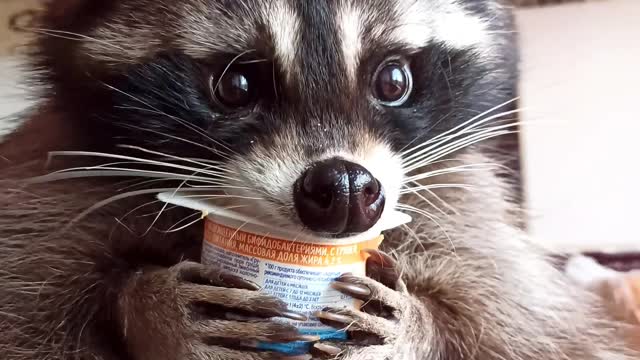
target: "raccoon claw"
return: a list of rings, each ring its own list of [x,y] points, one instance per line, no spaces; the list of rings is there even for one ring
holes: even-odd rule
[[[204,345],[200,345],[193,348],[192,352],[181,359],[188,360],[269,360],[312,360],[312,356],[308,354],[306,355],[285,355],[280,353],[268,351],[247,351],[240,346],[236,349],[232,349],[223,347]]]
[[[397,321],[387,319],[374,315],[369,314],[361,311],[349,309],[340,309],[326,308],[322,311],[316,312],[315,315],[322,323],[340,329],[344,329],[350,333],[352,339],[359,338],[363,340],[366,338],[367,342],[381,342],[375,339],[385,340],[395,337],[396,325]],[[368,337],[363,335],[374,335]]]
[[[392,257],[385,253],[381,251],[373,249],[364,249],[361,251],[371,256],[367,260],[368,263],[373,262],[388,269],[395,269],[397,266],[397,262]]]
[[[340,355],[343,351],[343,349],[339,347],[329,344],[319,343],[315,343],[311,351],[317,357],[321,358],[328,357],[336,357]]]
[[[260,291],[256,284],[212,267],[205,266],[198,263],[184,262],[174,266],[169,270],[172,274],[181,306],[185,307],[188,313],[197,318],[216,318],[220,320],[250,321],[278,317],[299,321],[307,320],[306,316],[290,311],[285,302]]]
[[[359,346],[352,343],[315,343],[310,352],[314,359],[321,360],[334,360],[338,359],[345,360],[351,360],[356,359],[361,360],[368,359],[391,359],[394,353],[392,345],[373,345],[365,347]],[[405,359],[405,357],[401,357],[398,359]]]
[[[371,290],[366,286],[358,284],[353,284],[349,282],[347,278],[343,274],[343,276],[333,283],[331,285],[334,289],[342,292],[356,298],[366,298],[371,295]]]
[[[354,318],[345,314],[342,314],[336,311],[332,311],[331,308],[326,308],[321,311],[315,313],[316,317],[326,322],[339,323],[347,328],[353,321],[354,323]]]
[[[368,277],[373,279],[393,290],[406,291],[406,288],[404,284],[401,280],[401,275],[397,268],[398,268],[397,263],[392,257],[385,253],[378,250],[363,250],[363,252],[369,255],[366,264],[366,272]]]
[[[392,356],[396,341],[408,328],[416,326],[418,319],[425,317],[426,308],[418,299],[410,295],[398,269],[397,262],[387,254],[376,250],[368,250],[369,257],[366,264],[367,277],[356,276],[352,274],[345,274],[341,276],[332,284],[333,288],[344,294],[360,300],[364,303],[360,310],[345,308],[326,308],[314,314],[323,324],[347,331],[350,339],[344,343],[316,343],[312,351],[320,358],[339,358],[344,359],[359,358],[384,358],[384,356]]]
[[[392,338],[398,322],[407,303],[408,294],[395,289],[406,289],[395,268],[395,261],[385,254],[378,251],[369,251],[370,256],[367,261],[368,277],[361,277],[350,274],[345,274],[339,277],[331,286],[344,294],[363,301],[364,303],[361,310],[348,309],[326,308],[314,315],[325,324],[336,328],[345,329],[352,334],[357,333],[369,334],[382,339]],[[381,278],[386,284],[376,280]]]

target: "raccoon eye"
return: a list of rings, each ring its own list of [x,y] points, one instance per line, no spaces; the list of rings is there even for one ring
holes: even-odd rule
[[[253,99],[253,95],[250,81],[248,76],[242,72],[232,71],[227,71],[221,78],[211,77],[210,84],[213,100],[224,108],[231,109],[243,108],[249,105]]]
[[[373,91],[376,98],[382,105],[389,106],[399,106],[405,103],[409,96],[412,90],[412,77],[408,64],[396,60],[387,62],[380,66],[374,77]]]

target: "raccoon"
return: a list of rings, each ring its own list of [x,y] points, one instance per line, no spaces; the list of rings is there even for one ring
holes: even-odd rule
[[[597,300],[570,283],[526,234],[516,151],[518,62],[517,41],[509,5],[495,0],[410,0],[332,1],[186,0],[178,2],[139,0],[60,0],[45,2],[43,14],[31,31],[37,34],[30,60],[31,82],[41,96],[23,124],[2,142],[0,217],[0,347],[5,360],[104,360],[323,359],[582,359],[634,359],[620,339],[621,326],[608,321]],[[387,233],[381,251],[372,251],[367,264],[367,278],[346,274],[336,280],[334,287],[365,302],[362,311],[328,308],[315,314],[323,323],[348,331],[349,341],[328,343],[302,334],[278,318],[305,319],[249,282],[214,267],[199,264],[202,225],[198,213],[157,203],[155,193],[184,188],[276,226],[337,239],[366,231],[394,210],[411,213],[412,223]],[[315,341],[309,354],[293,356],[257,348],[259,342],[288,342]]]

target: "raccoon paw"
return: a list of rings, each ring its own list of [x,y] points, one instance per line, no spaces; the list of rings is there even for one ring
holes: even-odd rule
[[[409,293],[397,270],[396,263],[390,256],[378,251],[368,251],[371,256],[367,261],[367,278],[346,274],[337,279],[332,285],[335,289],[364,302],[360,310],[341,308],[326,308],[315,314],[322,323],[333,327],[346,330],[349,335],[349,341],[342,343],[315,343],[313,351],[314,355],[319,359],[330,358],[362,360],[369,359],[412,359],[417,357],[421,345],[413,343],[428,331],[429,327],[424,319],[428,319],[427,309],[421,301]]]
[[[140,275],[131,282],[121,304],[124,334],[134,359],[234,360],[301,359],[309,358],[304,356],[290,357],[274,352],[261,351],[257,346],[261,343],[284,343],[296,341],[312,341],[317,339],[300,334],[294,326],[275,320],[275,318],[287,318],[295,320],[304,320],[305,316],[288,311],[286,303],[260,291],[256,285],[216,268],[189,262],[184,262],[167,269],[156,269]]]

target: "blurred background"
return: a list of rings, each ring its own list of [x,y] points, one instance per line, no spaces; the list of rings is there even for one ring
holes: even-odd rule
[[[638,110],[640,103],[640,0],[598,0],[524,9],[517,12],[522,46],[522,74],[521,91],[524,121],[528,123],[522,130],[522,152],[532,232],[543,244],[562,250],[596,250],[614,252],[640,250],[640,229],[635,226],[640,221],[640,138],[640,117]]]
[[[636,109],[640,104],[640,0],[609,0],[573,1],[557,5],[558,0],[514,0],[536,4],[516,10],[522,49],[522,71],[521,104],[524,108],[521,138],[525,190],[530,219],[530,229],[537,241],[553,250],[572,252],[585,251],[621,252],[640,251],[640,225],[640,209],[640,118]],[[25,89],[18,86],[21,75],[16,66],[20,63],[19,53],[28,35],[16,29],[28,24],[39,0],[0,0],[0,119],[25,107],[28,103],[25,98]],[[0,120],[0,134],[9,130],[13,124]]]

